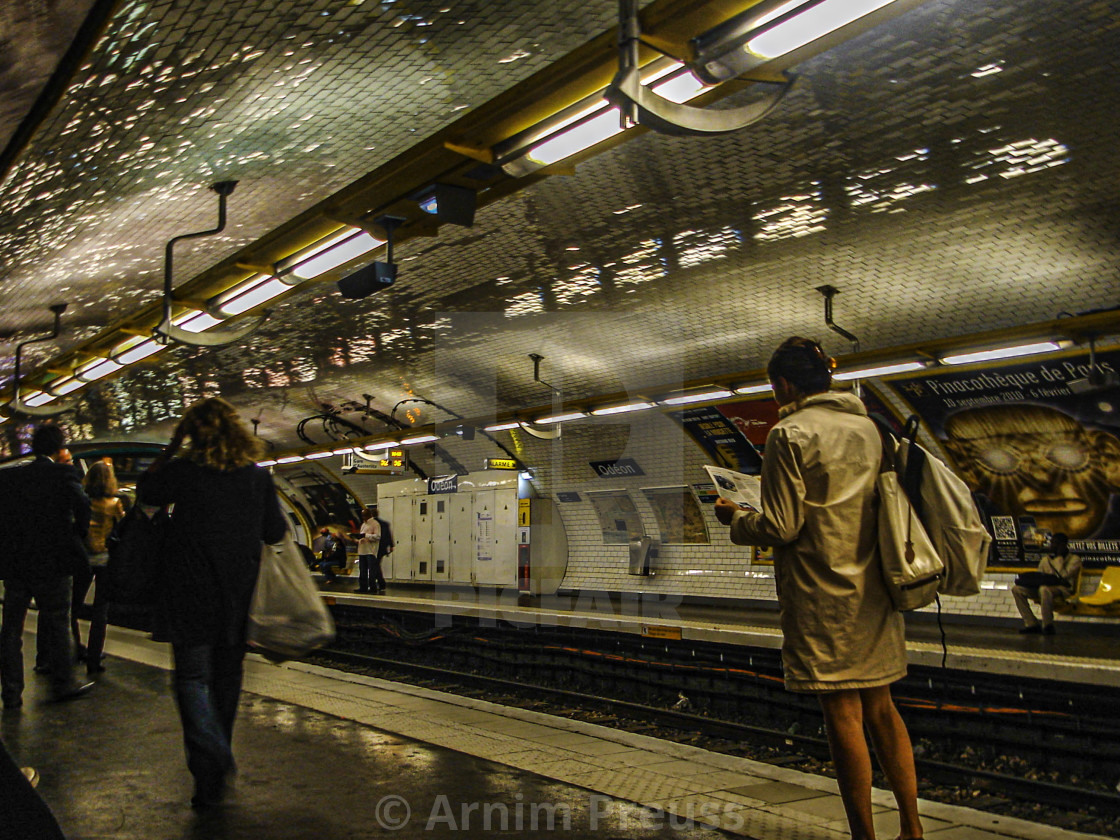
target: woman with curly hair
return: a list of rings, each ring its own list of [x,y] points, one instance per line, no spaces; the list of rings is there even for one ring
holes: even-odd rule
[[[103,671],[102,656],[106,634],[109,603],[108,575],[104,573],[108,562],[107,539],[113,528],[124,516],[125,512],[118,494],[119,487],[111,461],[97,461],[90,466],[83,481],[83,487],[91,501],[91,525],[86,537],[86,545],[90,561],[90,573],[80,578],[76,574],[74,580],[73,605],[83,604],[91,583],[96,580],[92,615],[86,649],[81,644],[74,608],[71,614],[72,631],[79,658],[85,658],[88,674],[94,674]]]
[[[219,805],[234,765],[231,742],[241,686],[248,611],[257,576],[262,544],[280,541],[287,527],[269,471],[256,466],[258,443],[229,403],[219,398],[207,398],[190,407],[178,424],[171,442],[138,483],[139,501],[146,505],[173,506],[154,619],[154,638],[172,643],[174,662],[174,690],[184,731],[188,767],[196,782],[192,805],[199,808]],[[189,441],[184,452],[174,458],[184,441]]]

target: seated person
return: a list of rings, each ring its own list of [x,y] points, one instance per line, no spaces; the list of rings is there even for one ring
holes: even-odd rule
[[[1075,594],[1074,587],[1078,584],[1082,561],[1078,555],[1069,553],[1067,534],[1056,533],[1051,538],[1050,553],[1042,557],[1037,568],[1037,573],[1028,573],[1019,579],[1026,579],[1022,585],[1017,581],[1011,590],[1017,607],[1025,623],[1019,632],[1054,634],[1053,611],[1055,600],[1065,601]],[[1030,605],[1031,600],[1041,605],[1041,624],[1036,617]],[[1047,578],[1038,578],[1037,584],[1030,578],[1036,578],[1040,575],[1048,576],[1050,582],[1045,582]]]
[[[356,542],[342,533],[333,533],[324,527],[322,532],[329,540],[323,545],[322,560],[319,565],[319,569],[324,575],[329,583],[337,581],[337,570],[347,567],[348,561],[346,544]]]

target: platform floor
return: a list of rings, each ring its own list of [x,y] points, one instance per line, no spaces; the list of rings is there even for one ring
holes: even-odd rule
[[[776,608],[682,603],[678,600],[621,598],[600,593],[576,597],[560,596],[520,599],[516,595],[461,587],[423,587],[391,585],[386,594],[374,596],[355,593],[356,582],[342,578],[334,584],[320,583],[321,592],[336,603],[378,610],[399,610],[443,616],[468,616],[477,620],[593,629],[597,631],[649,635],[670,632],[682,639],[751,647],[780,648],[781,638]],[[959,670],[1120,687],[1120,627],[1114,624],[1063,623],[1056,636],[1018,634],[1018,624],[968,623],[951,619],[945,622],[947,656],[943,653],[940,631],[932,614],[908,614],[906,632],[909,664],[950,668]]]
[[[39,789],[71,839],[192,840],[300,840],[394,836],[403,838],[474,837],[492,833],[525,838],[558,834],[578,838],[683,838],[750,837],[759,840],[840,840],[847,835],[841,804],[832,780],[614,729],[298,663],[277,666],[251,656],[235,741],[239,772],[231,799],[218,814],[200,814],[189,809],[190,780],[185,768],[176,712],[168,688],[168,650],[136,632],[111,627],[106,670],[92,695],[66,705],[44,705],[45,681],[29,673],[23,709],[0,718],[0,736],[19,762],[36,766],[43,778]],[[1085,835],[952,806],[922,802],[925,831],[932,840],[1075,840]],[[897,835],[897,819],[889,792],[874,792],[880,837]],[[34,650],[34,634],[28,632],[26,649]]]

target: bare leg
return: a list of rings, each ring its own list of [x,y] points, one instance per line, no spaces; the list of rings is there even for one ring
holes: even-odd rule
[[[877,757],[894,795],[899,813],[901,838],[922,838],[923,831],[918,812],[917,795],[917,780],[912,745],[907,729],[891,698],[889,686],[883,686],[860,691],[865,722],[870,733]]]
[[[859,690],[842,690],[819,695],[838,783],[853,840],[875,840],[870,797],[872,776],[870,756],[863,730],[863,708]]]

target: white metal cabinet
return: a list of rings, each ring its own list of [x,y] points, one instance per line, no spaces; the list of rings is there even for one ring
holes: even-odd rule
[[[459,583],[471,583],[475,551],[474,510],[473,495],[468,493],[455,493],[449,497],[450,514],[449,518],[450,530],[450,580]]]
[[[435,581],[446,581],[451,579],[450,547],[451,549],[450,522],[453,493],[429,496],[431,506],[429,512],[431,523],[431,579]]]
[[[413,526],[412,541],[412,580],[432,580],[432,522],[433,496],[422,495],[413,497],[412,522]]]

